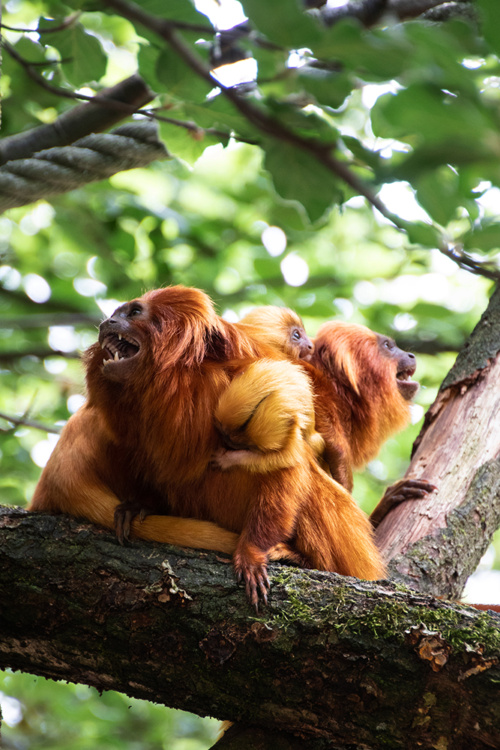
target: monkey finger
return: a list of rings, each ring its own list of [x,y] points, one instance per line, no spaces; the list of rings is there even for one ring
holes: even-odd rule
[[[246,580],[246,595],[249,602],[254,608],[257,613],[258,611],[258,597],[257,586],[255,580],[252,575],[252,577]]]
[[[428,493],[438,490],[437,486],[431,483],[426,480],[420,479],[408,479],[404,481],[404,486],[413,488],[420,489]]]
[[[117,508],[114,518],[115,524],[115,530],[118,541],[122,545],[129,540],[132,516],[129,511],[125,511],[121,508]]]
[[[384,517],[388,514],[390,510],[406,500],[411,501],[424,498],[429,493],[437,489],[437,487],[426,480],[420,479],[411,479],[403,478],[387,488],[379,503],[370,516],[370,520],[374,529],[378,526]]]
[[[419,499],[424,498],[429,492],[428,490],[408,487],[409,488],[401,488],[399,495],[394,496],[394,500],[400,498],[399,502],[404,500]]]

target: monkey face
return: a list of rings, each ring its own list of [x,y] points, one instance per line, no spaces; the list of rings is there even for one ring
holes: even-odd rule
[[[391,360],[395,364],[396,374],[396,381],[399,392],[406,400],[410,401],[415,395],[419,388],[419,384],[411,379],[416,369],[416,359],[413,353],[404,351],[399,348],[391,338],[377,334],[378,345],[382,356]]]
[[[113,315],[101,323],[99,330],[99,342],[102,352],[102,371],[106,378],[119,381],[126,378],[136,367],[140,358],[141,345],[144,339],[143,326],[138,325],[138,321],[146,322],[148,318],[148,307],[139,300],[134,300],[121,306],[114,311]]]
[[[298,358],[306,361],[310,361],[314,349],[314,345],[313,343],[306,333],[303,327],[296,326],[292,326],[290,333],[290,339],[292,351],[292,354]]]

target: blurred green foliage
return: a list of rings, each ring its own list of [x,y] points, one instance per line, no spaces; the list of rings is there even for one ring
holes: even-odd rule
[[[94,3],[33,0],[9,0],[4,9],[4,25],[39,30],[41,34],[4,30],[5,39],[54,86],[91,93],[121,80],[137,69],[157,94],[161,134],[173,158],[55,198],[10,211],[0,217],[0,414],[1,502],[23,505],[28,501],[55,436],[8,418],[60,428],[80,403],[85,384],[76,354],[95,340],[97,323],[117,304],[155,286],[180,283],[205,288],[223,314],[234,320],[254,304],[289,305],[301,314],[311,335],[326,318],[341,317],[393,335],[400,344],[417,352],[420,389],[413,426],[389,442],[355,484],[354,496],[368,512],[389,483],[402,475],[424,411],[486,305],[492,282],[462,269],[439,250],[464,247],[475,261],[498,264],[500,187],[500,52],[494,0],[479,0],[487,21],[485,35],[475,23],[456,20],[442,24],[390,22],[368,31],[351,19],[329,28],[303,12],[296,0],[246,0],[242,3],[254,30],[228,42],[223,34],[214,49],[211,21],[187,1],[142,0],[140,7],[168,20],[197,25],[183,30],[184,44],[208,66],[211,54],[219,76],[228,75],[227,59],[239,60],[228,73],[242,78],[247,103],[288,134],[286,139],[258,126],[206,81],[196,76],[187,62],[154,31],[132,23]],[[192,750],[207,747],[215,731],[199,720],[124,697],[7,673],[2,680],[6,748],[165,748]],[[5,50],[0,86],[3,98],[2,135],[8,137],[52,120],[75,103],[40,86]],[[357,188],[329,170],[320,153],[329,154],[383,201],[398,226],[372,209]],[[216,3],[200,1],[199,8],[216,13]],[[231,8],[225,3],[221,17],[229,23]]]

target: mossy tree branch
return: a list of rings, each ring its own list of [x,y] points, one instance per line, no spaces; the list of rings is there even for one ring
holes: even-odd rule
[[[374,735],[390,744],[401,742],[409,731],[421,747],[434,747],[439,737],[457,738],[477,748],[500,744],[500,617],[440,601],[386,584],[368,583],[316,571],[303,571],[283,566],[271,566],[272,594],[266,610],[255,616],[235,582],[231,564],[223,564],[213,555],[141,543],[123,549],[108,531],[100,531],[69,518],[30,514],[16,509],[3,509],[0,515],[0,665],[119,691],[176,707],[298,734],[314,747],[323,742],[372,744]]]

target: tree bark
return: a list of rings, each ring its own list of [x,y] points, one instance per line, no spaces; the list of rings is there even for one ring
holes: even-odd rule
[[[96,96],[94,101],[79,105],[61,114],[54,123],[39,126],[28,131],[0,140],[0,165],[9,161],[30,157],[36,152],[57,146],[68,145],[89,134],[104,131],[132,114],[154,98],[154,95],[139,75],[133,75],[114,86],[103,90]]]
[[[388,582],[370,583],[318,571],[303,571],[286,566],[271,565],[272,588],[269,606],[256,617],[235,581],[231,564],[224,564],[214,555],[144,543],[122,548],[112,534],[68,518],[33,514],[17,509],[3,509],[0,515],[0,665],[125,693],[187,710],[255,724],[276,731],[297,734],[310,748],[354,743],[358,746],[461,747],[467,742],[475,749],[500,746],[500,617],[410,592]]]
[[[413,457],[406,477],[426,479],[438,487],[437,492],[422,500],[404,503],[394,509],[381,523],[377,530],[377,541],[390,563],[391,578],[426,592],[459,598],[471,570],[475,569],[493,534],[500,524],[500,431],[498,427],[500,408],[500,288],[494,292],[487,309],[442,385],[436,400],[427,413],[423,428],[415,444]]]

